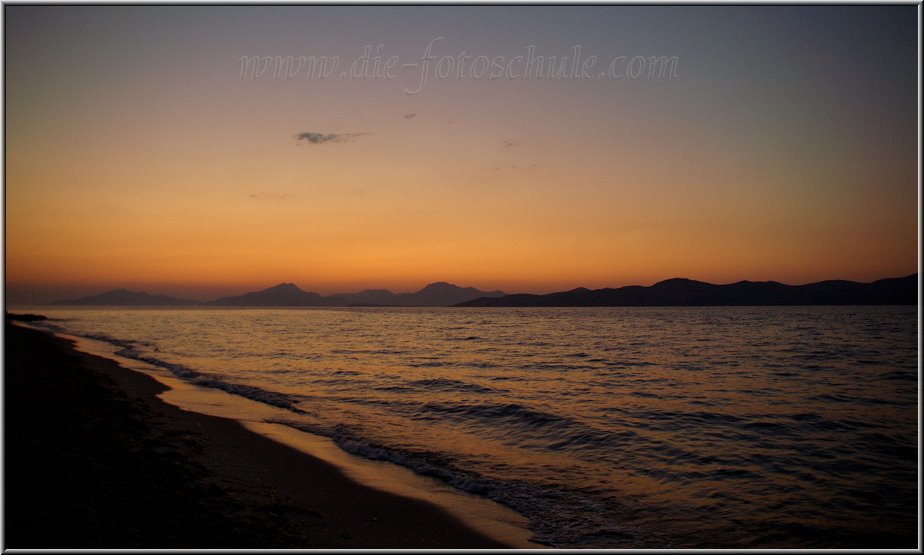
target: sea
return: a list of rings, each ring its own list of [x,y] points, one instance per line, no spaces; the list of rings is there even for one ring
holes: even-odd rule
[[[107,344],[117,355],[198,387],[219,390],[275,409],[268,421],[332,440],[341,449],[357,457],[393,463],[455,489],[492,500],[525,516],[533,543],[560,548],[916,548],[919,519],[919,316],[917,306],[829,307],[535,308],[168,308],[32,308],[51,319],[37,324],[56,332]]]

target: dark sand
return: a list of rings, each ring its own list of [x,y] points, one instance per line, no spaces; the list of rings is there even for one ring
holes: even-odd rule
[[[113,361],[75,351],[68,342],[48,334],[6,323],[4,389],[5,475],[3,548],[502,548],[507,547],[472,530],[442,510],[427,503],[368,488],[351,481],[330,464],[251,432],[235,421],[181,410],[155,397],[167,388],[149,376],[122,368]]]

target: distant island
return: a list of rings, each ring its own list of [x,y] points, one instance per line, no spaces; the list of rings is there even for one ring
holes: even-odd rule
[[[813,305],[901,305],[918,303],[918,274],[903,277],[884,279],[869,283],[835,280],[793,286],[771,281],[763,282],[743,281],[722,286],[688,279],[677,278],[662,281],[651,286],[632,286],[591,290],[583,288],[543,295],[525,294],[514,294],[496,298],[484,297],[456,304],[461,307],[587,307],[640,306],[790,306]]]
[[[158,307],[178,306],[254,307],[554,307],[611,306],[757,306],[790,305],[887,305],[918,304],[917,273],[906,277],[885,279],[869,283],[835,280],[793,286],[771,281],[759,282],[745,281],[722,285],[680,278],[665,280],[650,286],[630,286],[592,290],[583,288],[547,294],[507,294],[501,291],[483,291],[470,287],[461,287],[445,282],[432,283],[414,293],[395,293],[382,289],[369,289],[359,292],[323,296],[317,293],[304,291],[292,283],[283,283],[258,291],[206,301],[199,301],[118,289],[83,298],[53,301],[53,305],[76,306],[117,306]]]
[[[172,297],[165,295],[153,295],[143,292],[137,292],[119,288],[92,296],[70,300],[57,300],[50,304],[57,305],[92,306],[137,306],[141,307],[156,306],[193,306],[203,304],[197,301]]]
[[[132,306],[143,307],[162,306],[269,307],[345,307],[368,306],[399,307],[432,307],[449,306],[479,298],[501,297],[507,294],[502,291],[483,291],[470,287],[465,288],[444,282],[435,282],[416,292],[396,294],[384,289],[369,289],[356,293],[338,294],[325,297],[317,293],[304,291],[292,283],[284,283],[259,291],[246,293],[242,295],[225,297],[205,302],[118,289],[83,298],[53,301],[53,305],[78,306]]]

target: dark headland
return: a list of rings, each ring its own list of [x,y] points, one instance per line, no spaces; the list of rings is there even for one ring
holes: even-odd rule
[[[879,280],[871,283],[834,280],[794,286],[771,281],[763,282],[743,281],[731,284],[719,285],[679,278],[662,281],[651,286],[631,286],[591,290],[583,288],[543,295],[523,294],[508,295],[495,298],[480,298],[455,305],[462,307],[608,307],[681,306],[797,306],[820,305],[901,305],[918,303],[918,274],[903,277]]]
[[[432,307],[450,306],[481,297],[498,297],[506,294],[501,291],[482,291],[472,287],[462,287],[444,282],[432,283],[413,293],[395,293],[382,289],[369,289],[355,293],[345,293],[326,296],[303,290],[293,283],[282,283],[262,290],[202,302],[192,300],[119,289],[81,298],[53,301],[54,305],[81,306],[131,306],[138,307],[161,306],[270,307],[349,307],[353,306]]]
[[[826,305],[885,305],[918,304],[917,273],[901,278],[884,279],[869,283],[840,280],[831,280],[802,285],[789,285],[772,281],[745,281],[721,285],[681,278],[668,279],[650,286],[632,286],[591,290],[584,288],[546,294],[507,294],[501,291],[482,291],[472,287],[461,287],[445,282],[432,283],[414,293],[395,293],[382,289],[369,289],[359,292],[325,296],[303,290],[293,283],[283,283],[258,291],[206,301],[199,301],[118,289],[87,297],[54,301],[54,305],[81,306],[145,307],[150,306],[278,307],[445,307],[449,306],[474,307],[685,306],[777,306]]]
[[[506,546],[476,533],[433,505],[358,485],[329,464],[245,429],[235,421],[184,411],[155,397],[167,388],[146,375],[124,369],[112,361],[74,351],[69,342],[6,321],[5,328],[4,415],[4,498],[3,549],[110,548],[501,548]]]

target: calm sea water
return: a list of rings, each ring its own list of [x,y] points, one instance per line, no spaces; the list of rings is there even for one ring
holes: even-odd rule
[[[478,309],[41,309],[61,331],[115,343],[124,356],[147,361],[186,380],[285,408],[284,424],[333,438],[344,450],[369,458],[386,459],[509,506],[528,517],[536,541],[559,547],[647,548],[915,547],[917,533],[918,359],[916,307],[725,307],[720,308]]]

